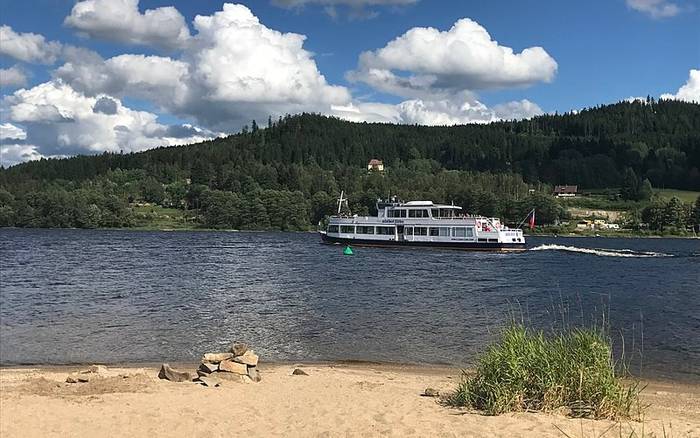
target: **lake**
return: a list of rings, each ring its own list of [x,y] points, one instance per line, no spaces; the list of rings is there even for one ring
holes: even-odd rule
[[[314,233],[158,232],[120,230],[44,230],[0,229],[0,360],[1,364],[128,363],[197,360],[203,352],[224,348],[233,339],[247,340],[266,361],[311,361],[360,360],[469,366],[509,319],[516,318],[536,328],[548,329],[606,321],[618,351],[626,350],[634,374],[700,380],[700,240],[529,237],[527,251],[520,253],[486,253],[437,250],[356,248],[353,256],[344,256],[341,247],[321,245]]]

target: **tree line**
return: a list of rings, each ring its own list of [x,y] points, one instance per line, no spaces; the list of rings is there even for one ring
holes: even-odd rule
[[[564,211],[550,195],[553,184],[575,184],[587,188],[620,187],[622,198],[636,201],[650,198],[652,186],[697,190],[700,186],[700,105],[681,102],[649,99],[592,108],[576,113],[539,116],[530,120],[447,127],[435,127],[348,122],[311,113],[270,120],[263,129],[256,122],[238,134],[193,145],[160,148],[139,153],[98,155],[34,161],[0,170],[0,226],[55,227],[120,227],[134,224],[130,203],[141,202],[192,211],[201,226],[216,228],[301,230],[311,228],[335,209],[335,200],[341,189],[350,194],[350,206],[356,214],[373,214],[375,199],[395,194],[404,199],[425,199],[462,205],[467,212],[503,217],[514,223],[536,206],[539,224],[553,223],[564,217]],[[384,159],[386,173],[368,172],[365,166],[370,158]]]

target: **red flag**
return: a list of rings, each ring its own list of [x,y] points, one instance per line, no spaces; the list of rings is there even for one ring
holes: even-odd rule
[[[530,215],[529,222],[529,226],[531,230],[534,230],[535,224],[535,210],[533,209]]]

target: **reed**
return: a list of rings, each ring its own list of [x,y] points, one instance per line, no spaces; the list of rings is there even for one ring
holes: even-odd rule
[[[475,375],[466,374],[455,392],[446,401],[453,406],[464,406],[480,410],[489,415],[496,415],[513,411],[540,411],[567,410],[569,415],[576,417],[605,418],[613,419],[638,417],[643,411],[639,401],[639,383],[627,383],[617,374],[610,338],[600,329],[574,328],[548,335],[540,331],[532,331],[519,324],[513,324],[504,330],[498,342],[491,346],[479,359]]]

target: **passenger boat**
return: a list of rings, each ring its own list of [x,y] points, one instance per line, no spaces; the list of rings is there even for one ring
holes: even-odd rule
[[[496,218],[463,214],[460,206],[435,204],[431,201],[412,201],[403,203],[394,198],[388,201],[379,200],[376,205],[378,216],[361,216],[341,213],[343,203],[347,201],[341,193],[337,215],[331,217],[325,230],[320,232],[323,243],[359,246],[382,246],[423,247],[494,251],[514,251],[526,249],[522,230],[509,228]]]

